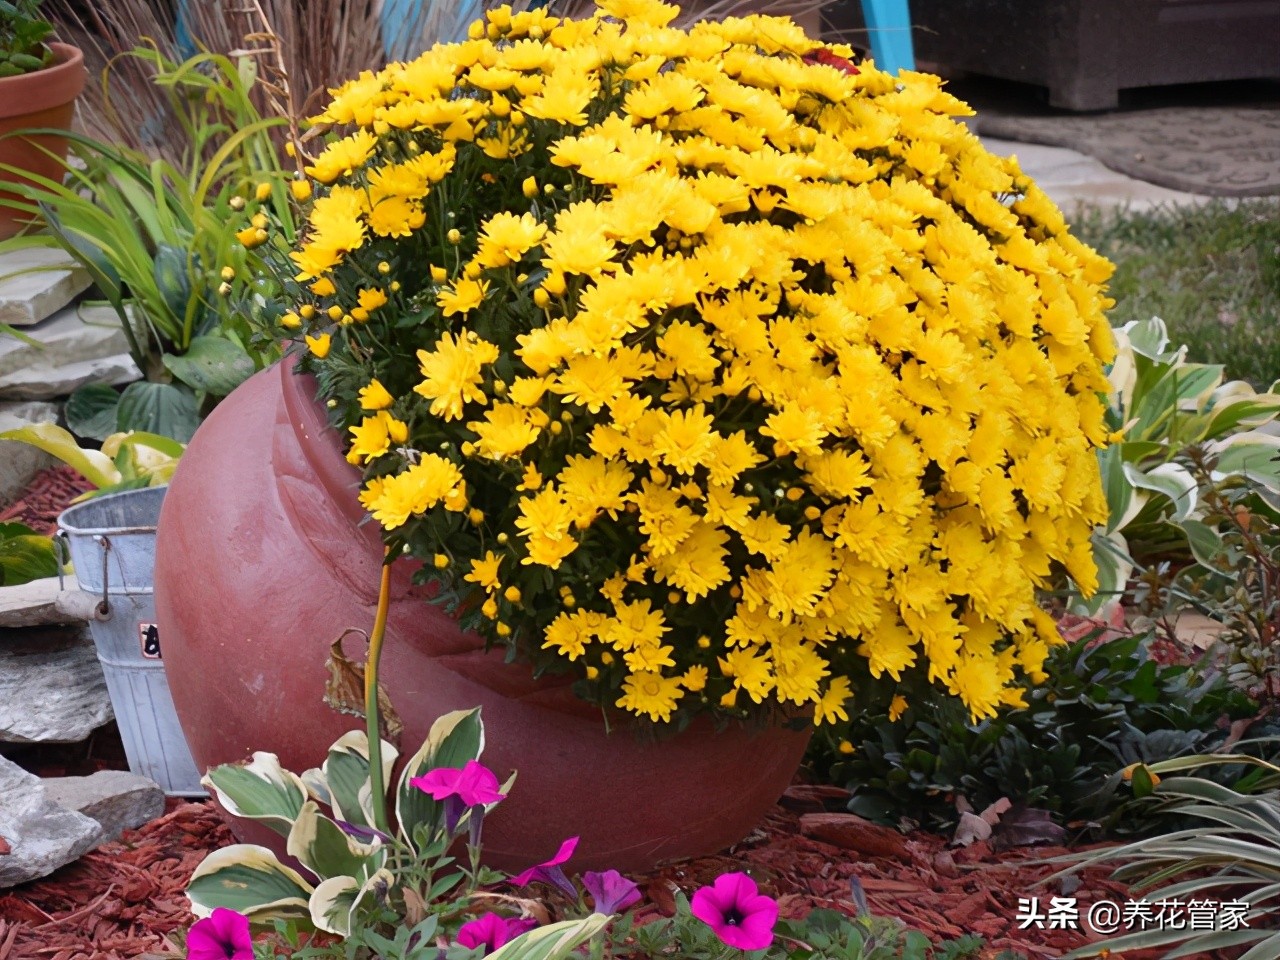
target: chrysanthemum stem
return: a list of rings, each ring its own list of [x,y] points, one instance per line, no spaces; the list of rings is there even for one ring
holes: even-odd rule
[[[377,692],[379,662],[384,639],[389,607],[390,579],[391,565],[388,558],[384,558],[381,574],[379,596],[374,625],[370,638],[364,677],[364,690],[368,745],[369,749],[371,794],[375,829],[390,834],[387,818],[385,787],[383,776],[379,710]]]

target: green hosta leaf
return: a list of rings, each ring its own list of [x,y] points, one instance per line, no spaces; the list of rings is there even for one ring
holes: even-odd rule
[[[182,355],[165,355],[163,362],[173,375],[193,389],[219,397],[225,396],[255,372],[253,360],[240,346],[222,337],[202,336],[193,339],[187,351]]]
[[[307,790],[301,778],[281,766],[275,754],[255,751],[252,761],[246,764],[228,764],[211,769],[201,780],[202,785],[213,791],[224,808],[232,815],[260,821],[283,836],[288,837],[307,800]]]
[[[192,912],[199,917],[209,916],[217,906],[235,910],[258,922],[273,918],[310,919],[309,901],[314,889],[300,874],[279,862],[269,849],[257,845],[237,844],[209,853],[193,873],[187,887],[187,895],[192,905]]]
[[[1199,563],[1212,570],[1218,569],[1217,560],[1221,555],[1224,547],[1222,539],[1214,529],[1200,521],[1187,519],[1178,524],[1184,532],[1193,555]]]
[[[453,711],[442,716],[434,722],[423,745],[406,763],[398,785],[396,801],[396,812],[401,837],[410,844],[417,826],[425,823],[434,835],[440,828],[444,806],[424,792],[410,785],[409,781],[439,767],[462,767],[469,761],[478,760],[484,748],[484,732],[479,707],[465,711]]]
[[[381,867],[386,858],[386,848],[378,844],[362,844],[346,834],[335,822],[320,813],[318,804],[308,799],[303,805],[288,836],[287,851],[320,879],[356,875],[364,864],[372,859],[377,859],[376,868]]]
[[[165,242],[159,242],[157,246],[153,264],[153,275],[156,287],[169,311],[175,319],[185,317],[192,290],[188,257],[185,251]]]
[[[41,423],[0,433],[0,440],[10,440],[22,442],[35,446],[61,460],[99,488],[111,487],[123,479],[109,457],[96,450],[81,449],[75,439],[68,431],[51,423]]]
[[[1280,493],[1280,438],[1256,431],[1251,431],[1234,435],[1220,442],[1206,445],[1217,460],[1213,473],[1214,478],[1219,480],[1234,475],[1244,476],[1261,484],[1273,492]]]
[[[1177,463],[1165,463],[1145,471],[1128,464],[1124,465],[1125,475],[1133,486],[1163,494],[1171,501],[1173,511],[1168,519],[1179,521],[1192,515],[1198,501],[1198,488],[1194,478],[1186,468]]]
[[[143,431],[162,435],[185,443],[190,440],[200,422],[194,394],[185,386],[138,381],[129,385],[121,395],[118,408],[117,426],[120,431]]]
[[[342,936],[349,935],[355,912],[368,897],[381,895],[395,883],[395,877],[389,870],[379,869],[366,879],[350,876],[334,877],[320,884],[310,898],[309,912],[312,923],[318,928]]]
[[[1149,320],[1129,322],[1122,329],[1134,351],[1150,359],[1160,359],[1164,357],[1169,344],[1167,328],[1162,318],[1152,316]]]
[[[1133,570],[1133,561],[1129,555],[1127,542],[1121,533],[1114,531],[1108,534],[1095,532],[1091,538],[1098,579],[1098,590],[1084,605],[1089,614],[1095,614],[1107,603],[1117,598],[1124,589]]]
[[[89,384],[74,391],[68,399],[64,411],[68,426],[76,435],[101,441],[116,432],[118,406],[120,395],[115,389],[105,384]]]
[[[52,538],[33,533],[28,528],[22,527],[28,533],[15,535],[7,534],[0,541],[0,585],[13,586],[34,580],[58,575],[59,565]]]
[[[562,960],[575,952],[577,948],[599,934],[613,918],[609,915],[594,913],[585,918],[563,921],[536,928],[508,942],[488,956],[488,960]]]
[[[330,797],[330,804],[337,819],[357,826],[373,828],[374,824],[370,789],[368,741],[364,730],[353,730],[345,734],[331,746],[321,771],[306,771],[304,780],[322,777]],[[398,753],[392,745],[382,741],[383,782],[388,783]]]

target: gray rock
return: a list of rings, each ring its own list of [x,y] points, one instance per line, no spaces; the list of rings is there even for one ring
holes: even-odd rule
[[[93,643],[84,627],[35,627],[0,631],[0,742],[28,743],[39,742],[79,742],[114,717],[102,670]]]
[[[128,353],[128,344],[117,315],[109,306],[71,306],[24,332],[39,344],[35,347],[11,337],[0,337],[0,399],[49,399],[69,394],[78,387],[91,382],[119,385],[142,377]]]
[[[103,834],[103,827],[95,820],[78,812],[62,808],[48,798],[40,779],[0,756],[0,832],[10,849],[8,854],[0,855],[0,890],[46,876],[97,846]]]
[[[55,313],[91,284],[90,276],[62,250],[37,248],[0,254],[0,322],[14,326],[34,325]]]
[[[80,591],[73,575],[65,575],[61,584],[58,577],[51,577],[13,586],[0,587],[0,628],[8,628],[71,624],[88,620],[72,604],[61,602],[61,594],[66,591]]]
[[[53,457],[34,446],[10,441],[0,441],[0,503],[9,503],[20,493],[37,473],[55,462]],[[60,409],[53,403],[27,401],[14,403],[0,402],[0,432],[44,422],[55,422]]]
[[[165,804],[165,794],[156,783],[144,777],[126,771],[104,770],[85,777],[47,778],[42,780],[46,797],[63,808],[76,811],[97,821],[104,831],[99,842],[103,843],[118,839],[125,830],[136,828],[162,815]]]

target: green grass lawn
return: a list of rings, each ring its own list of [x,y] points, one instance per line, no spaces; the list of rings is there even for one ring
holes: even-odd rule
[[[1233,205],[1217,202],[1194,208],[1162,209],[1150,212],[1092,211],[1079,217],[1072,231],[1118,265],[1110,288],[1117,305],[1110,311],[1113,325],[1157,315],[1166,321],[1173,339],[1187,344],[1189,360],[1224,364],[1230,379],[1244,379],[1263,389],[1280,377],[1280,201],[1267,199]]]

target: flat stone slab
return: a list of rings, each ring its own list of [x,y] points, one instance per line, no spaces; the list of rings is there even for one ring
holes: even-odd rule
[[[87,628],[79,627],[40,627],[0,630],[0,742],[23,743],[78,743],[114,717],[104,675]]]
[[[0,441],[0,504],[9,504],[23,491],[35,474],[54,463],[54,457],[33,446],[9,441]],[[39,401],[22,401],[18,402],[0,402],[0,432],[46,422],[56,422],[60,409],[56,404]]]
[[[68,304],[91,284],[91,277],[61,249],[31,249],[0,254],[0,323],[21,327],[37,324]]]
[[[67,307],[35,326],[23,331],[39,344],[34,346],[11,337],[0,337],[0,399],[46,400],[67,395],[80,386],[92,382],[120,385],[141,378],[141,374],[128,355],[128,343],[118,317],[109,306],[81,306]]]
[[[45,778],[41,781],[47,798],[64,809],[76,811],[98,822],[103,829],[98,843],[105,843],[119,838],[125,830],[134,829],[162,815],[165,807],[165,794],[158,784],[144,777],[126,771],[104,770],[85,777]]]
[[[63,576],[61,584],[57,576],[12,586],[0,587],[0,628],[12,628],[70,624],[87,622],[86,611],[77,609],[72,604],[61,600],[63,594],[69,591],[79,592],[79,586],[73,574]]]
[[[72,862],[99,844],[103,835],[103,827],[92,818],[60,806],[47,797],[41,779],[0,756],[0,835],[10,852],[0,856],[0,889],[41,878]]]

